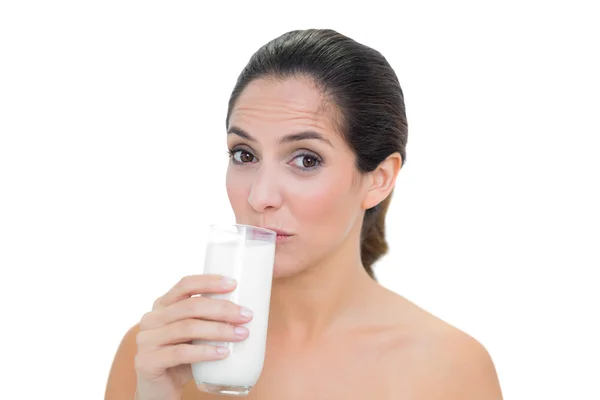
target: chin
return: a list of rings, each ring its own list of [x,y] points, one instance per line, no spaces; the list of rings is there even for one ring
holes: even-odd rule
[[[276,261],[274,265],[273,274],[273,279],[276,280],[281,278],[285,278],[293,276],[301,272],[301,268],[296,267],[283,264]]]
[[[282,254],[276,251],[275,257],[273,273],[273,279],[285,278],[293,276],[298,274],[305,270],[305,263],[300,261],[300,257],[294,257],[289,254]]]

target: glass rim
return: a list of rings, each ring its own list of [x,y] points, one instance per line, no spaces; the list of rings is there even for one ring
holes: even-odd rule
[[[266,228],[251,225],[234,223],[235,224],[219,223],[214,223],[209,225],[210,228],[231,227],[241,227],[255,231],[258,231],[276,236],[277,236],[277,232],[273,230]]]

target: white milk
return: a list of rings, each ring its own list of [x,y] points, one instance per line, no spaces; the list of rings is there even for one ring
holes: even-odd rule
[[[251,387],[255,385],[263,368],[265,353],[275,247],[275,244],[256,240],[240,239],[238,243],[233,241],[226,243],[209,243],[207,247],[204,274],[219,274],[232,277],[237,280],[237,287],[232,293],[213,295],[206,295],[215,298],[223,298],[250,309],[254,312],[253,319],[245,325],[249,331],[248,338],[240,342],[213,342],[195,339],[194,343],[205,343],[229,347],[230,353],[225,359],[192,364],[193,377],[197,383],[205,383],[218,385],[241,386]]]

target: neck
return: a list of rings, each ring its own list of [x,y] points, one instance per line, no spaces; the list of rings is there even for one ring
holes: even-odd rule
[[[378,284],[366,272],[361,262],[359,236],[354,234],[354,238],[350,237],[330,256],[321,262],[294,276],[275,279],[273,283],[271,298],[270,331],[283,335],[290,340],[305,343],[319,337],[330,329],[356,319],[356,310],[364,304],[365,300]]]

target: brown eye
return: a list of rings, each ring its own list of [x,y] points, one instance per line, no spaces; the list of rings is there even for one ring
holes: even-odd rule
[[[242,150],[238,150],[233,153],[233,159],[238,163],[249,163],[253,162],[255,157],[249,152],[247,151]]]
[[[321,160],[317,156],[309,154],[303,154],[297,156],[294,160],[294,164],[298,167],[303,170],[312,170],[320,166]]]
[[[312,157],[308,156],[304,156],[302,161],[303,167],[307,168],[311,168],[315,166],[316,164],[316,160]]]
[[[250,153],[243,151],[242,150],[240,158],[242,162],[251,162],[253,161],[253,157]]]

